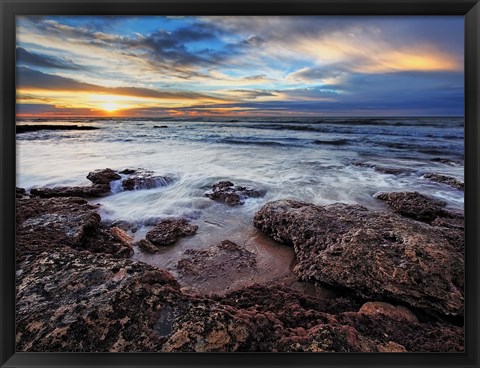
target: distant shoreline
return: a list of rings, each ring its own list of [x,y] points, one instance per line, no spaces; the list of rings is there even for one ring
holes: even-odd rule
[[[88,126],[68,125],[17,125],[16,128],[16,133],[23,133],[44,130],[96,130],[101,128]]]

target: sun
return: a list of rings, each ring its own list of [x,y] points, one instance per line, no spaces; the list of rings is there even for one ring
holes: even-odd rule
[[[99,106],[105,111],[109,112],[113,112],[119,109],[119,105],[115,103],[111,102],[106,103],[102,104]]]

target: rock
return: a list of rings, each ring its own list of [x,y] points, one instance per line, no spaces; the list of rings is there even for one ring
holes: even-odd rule
[[[91,186],[79,187],[81,186],[73,187],[59,187],[49,188],[45,187],[39,188],[35,188],[31,189],[30,193],[34,196],[38,196],[43,198],[66,197],[72,197],[93,198],[102,196],[108,194],[110,191],[110,186],[106,184],[95,184]]]
[[[234,288],[237,283],[241,283],[256,270],[256,259],[255,254],[233,242],[228,240],[224,240],[219,244],[211,246],[205,249],[189,249],[184,252],[185,257],[179,260],[177,264],[177,269],[180,277],[184,284],[190,285],[195,284],[198,290],[202,290],[205,284],[207,290],[213,290],[216,292],[226,291]]]
[[[462,165],[462,162],[445,158],[435,158],[431,159],[432,162],[436,162],[451,166],[458,166]]]
[[[433,182],[445,184],[454,188],[464,191],[464,183],[459,181],[456,179],[452,177],[444,175],[433,173],[428,173],[423,176],[424,178]]]
[[[386,201],[393,211],[403,216],[415,219],[415,220],[427,222],[431,222],[439,217],[451,217],[454,215],[444,209],[446,202],[415,192],[392,192],[390,193],[382,193],[374,195],[375,198]]]
[[[402,306],[394,306],[388,303],[382,302],[367,302],[360,308],[359,313],[376,316],[378,314],[386,316],[392,319],[404,320],[412,322],[418,322],[418,318],[407,308]]]
[[[175,179],[171,177],[167,176],[161,176],[150,174],[140,175],[132,176],[126,179],[122,180],[122,186],[124,190],[130,190],[128,191],[143,189],[149,189],[167,186],[175,181]]]
[[[142,239],[136,243],[135,242],[135,246],[137,246],[143,251],[147,253],[153,254],[159,252],[159,248],[153,244],[148,240],[144,239]]]
[[[386,174],[393,175],[409,174],[413,172],[413,170],[402,168],[396,168],[379,166],[365,162],[359,161],[355,161],[355,160],[350,163],[353,165],[359,167],[373,168],[375,171]]]
[[[125,169],[119,172],[120,174],[124,174],[129,175],[134,174],[138,171],[134,169],[127,169],[129,168]]]
[[[125,231],[130,231],[133,233],[135,233],[138,229],[136,225],[132,223],[125,220],[115,220],[117,221],[113,221],[110,226],[113,227],[117,227]]]
[[[212,186],[212,189],[205,194],[209,198],[226,204],[232,206],[240,205],[244,203],[244,199],[251,197],[262,197],[262,192],[252,189],[248,189],[242,186],[235,186],[232,182],[228,181],[220,181]]]
[[[395,168],[387,167],[375,166],[374,169],[376,171],[385,174],[394,175],[409,174],[413,172],[412,170],[401,168]]]
[[[21,197],[26,196],[26,190],[23,188],[16,187],[16,198],[23,198]]]
[[[111,169],[107,168],[106,169],[96,170],[92,172],[91,172],[87,175],[87,179],[91,181],[92,183],[97,184],[110,184],[112,181],[121,179],[121,176],[115,171]]]
[[[67,125],[54,125],[38,124],[33,125],[16,125],[16,134],[36,131],[45,130],[96,130],[101,128],[89,126]]]
[[[60,246],[67,246],[77,249],[88,249],[93,252],[102,252],[114,254],[118,256],[125,256],[129,254],[128,250],[123,249],[123,245],[115,240],[100,223],[101,219],[97,212],[97,207],[89,204],[86,200],[74,197],[58,198],[50,198],[46,199],[37,197],[17,199],[16,218],[17,222],[16,233],[16,248],[17,254],[34,254],[47,250],[51,251]]]
[[[355,205],[336,204],[322,207],[298,201],[280,200],[265,204],[254,216],[254,225],[275,240],[285,244],[293,245],[297,261],[294,271],[304,280],[348,288],[361,297],[395,301],[425,310],[430,313],[456,316],[463,315],[464,285],[464,259],[463,250],[451,241],[458,241],[450,232],[455,230],[437,227],[413,221],[393,214],[371,211],[361,206]]]
[[[146,239],[152,243],[157,246],[161,246],[170,245],[176,242],[180,238],[185,236],[194,235],[198,228],[198,226],[189,224],[188,220],[184,219],[167,219],[161,221],[156,225],[154,229],[150,230],[146,235]]]
[[[118,227],[110,227],[110,232],[114,238],[121,242],[123,244],[127,246],[131,246],[133,244],[134,240],[131,236],[126,233],[125,231]]]

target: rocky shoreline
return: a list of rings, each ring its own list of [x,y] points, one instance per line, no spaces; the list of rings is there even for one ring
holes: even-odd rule
[[[157,185],[168,185],[175,180],[138,169],[115,170],[105,169],[87,174],[92,186],[76,187],[39,188],[29,192],[17,187],[16,232],[17,311],[16,318],[16,347],[18,351],[102,351],[123,352],[224,351],[397,352],[456,352],[464,350],[464,214],[449,211],[443,202],[416,192],[378,193],[375,197],[386,204],[385,211],[374,211],[361,206],[341,203],[324,206],[290,200],[267,202],[255,213],[252,225],[279,243],[293,247],[296,261],[293,270],[300,281],[329,288],[331,292],[328,297],[294,290],[281,283],[257,284],[229,291],[224,294],[207,296],[180,284],[170,272],[130,259],[136,246],[141,252],[156,253],[161,247],[174,247],[178,238],[195,235],[198,227],[183,219],[163,219],[138,242],[133,241],[134,226],[120,222],[105,224],[98,213],[99,207],[84,199],[108,195],[114,185],[123,190],[147,190]],[[176,266],[185,279],[193,283],[209,279],[232,284],[251,268],[257,267],[256,255],[228,238],[208,248],[187,250]],[[264,193],[224,181],[213,184],[205,196],[229,206],[241,205],[248,196],[259,197]]]

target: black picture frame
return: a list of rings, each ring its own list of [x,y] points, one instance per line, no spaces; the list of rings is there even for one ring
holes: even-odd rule
[[[291,1],[249,0],[235,1],[207,0],[202,1],[182,0],[86,0],[82,1],[50,0],[0,0],[1,21],[1,79],[0,168],[2,176],[0,182],[1,202],[0,221],[1,298],[0,309],[0,363],[2,367],[221,367],[231,366],[238,367],[358,367],[478,367],[479,363],[479,275],[479,204],[480,110],[480,5],[477,0],[396,0],[392,1],[380,0],[305,0]],[[144,15],[148,14],[173,15],[390,15],[463,15],[465,19],[465,187],[466,248],[465,252],[466,274],[465,353],[337,353],[329,354],[307,353],[144,353],[15,353],[15,15]]]

